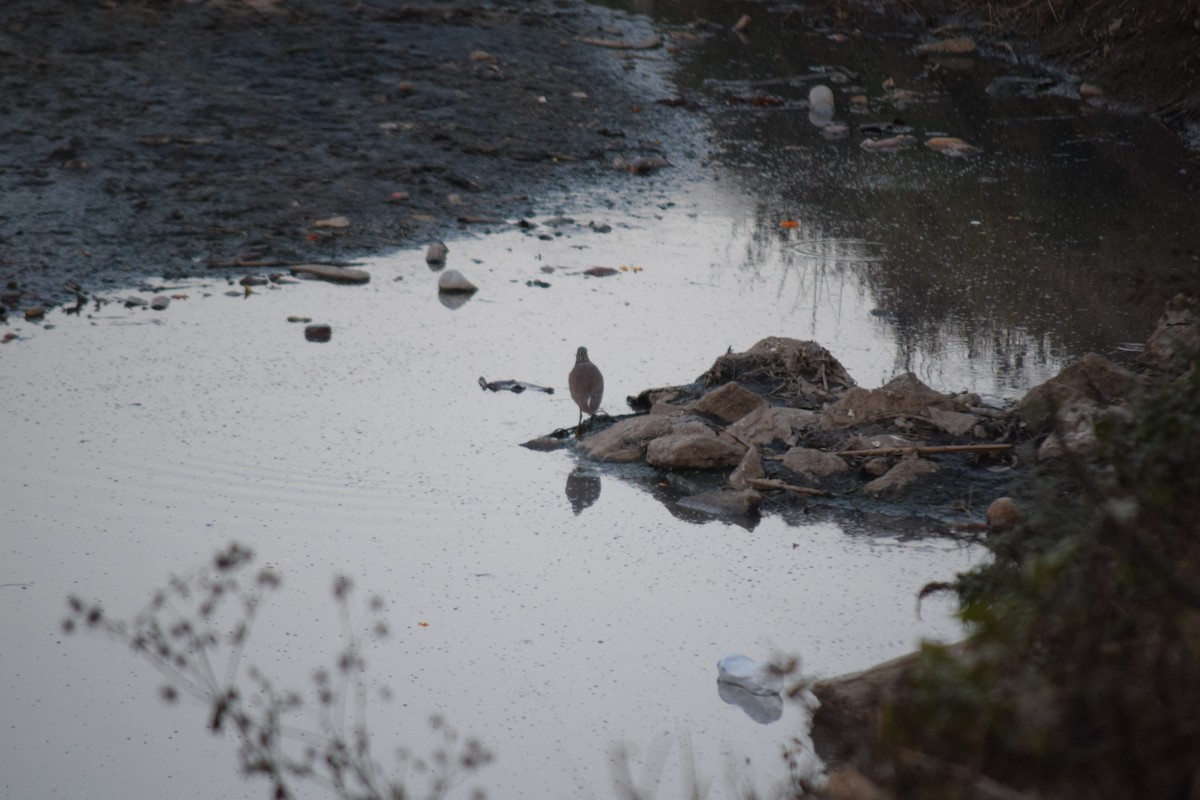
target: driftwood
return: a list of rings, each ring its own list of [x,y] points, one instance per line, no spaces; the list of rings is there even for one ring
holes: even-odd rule
[[[842,457],[869,457],[899,455],[914,453],[922,456],[949,453],[1002,452],[1012,450],[1013,444],[973,444],[971,445],[915,446],[905,447],[888,447],[869,449],[840,451],[835,454]]]
[[[585,37],[581,37],[577,40],[584,44],[612,49],[629,50],[645,50],[657,48],[662,44],[662,37],[656,34],[648,38],[636,41],[629,41],[610,39]]]
[[[490,382],[482,376],[477,380],[482,389],[494,392],[503,391],[510,391],[517,394],[524,392],[527,389],[534,391],[550,394],[554,394],[554,388],[550,387],[544,387],[512,379]]]
[[[789,491],[810,496],[830,496],[830,492],[823,490],[804,487],[789,484],[777,479],[751,479],[747,482],[756,489],[781,490]]]

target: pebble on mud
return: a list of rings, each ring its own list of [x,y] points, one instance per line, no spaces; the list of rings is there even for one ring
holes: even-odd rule
[[[291,267],[290,271],[294,275],[324,280],[337,283],[364,284],[370,281],[370,274],[364,270],[320,264],[304,264]]]
[[[438,282],[438,289],[440,293],[461,294],[469,294],[477,291],[478,287],[471,282],[458,270],[454,269],[450,269],[440,275]]]
[[[975,42],[968,37],[958,37],[935,42],[918,45],[916,52],[918,56],[945,55],[967,55],[975,52],[976,48]]]
[[[150,300],[150,309],[161,311],[166,309],[169,305],[171,301],[170,297],[163,295],[157,295]]]
[[[310,324],[305,327],[305,339],[312,342],[328,342],[331,338],[332,330],[330,324]]]
[[[428,264],[444,264],[448,252],[448,248],[443,242],[435,242],[427,248],[425,259]]]

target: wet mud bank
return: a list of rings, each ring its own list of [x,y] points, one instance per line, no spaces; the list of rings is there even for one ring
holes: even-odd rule
[[[666,159],[663,142],[672,108],[639,105],[638,74],[588,39],[653,35],[648,22],[582,3],[524,2],[356,3],[292,2],[56,2],[8,2],[0,14],[0,161],[0,273],[9,309],[62,303],[154,275],[177,277],[298,262],[341,262],[395,248],[419,237],[438,239],[486,229],[545,205],[553,192],[628,178],[611,167],[613,159]]]
[[[422,4],[283,2],[34,2],[7,3],[0,19],[1,157],[8,167],[0,177],[0,273],[7,309],[60,304],[152,275],[172,277],[302,262],[340,263],[419,241],[492,230],[545,209],[557,192],[608,191],[606,198],[642,199],[628,178],[663,171],[674,179],[703,166],[704,143],[688,132],[711,111],[645,82],[646,76],[715,31],[728,35],[737,20],[665,3],[629,7],[683,20],[671,24],[579,2],[446,2]],[[927,26],[930,39],[974,35],[994,58],[1046,56],[1078,67],[1100,96],[1154,111],[1169,122],[1194,123],[1200,99],[1196,89],[1194,7],[1160,3],[1128,13],[1114,0],[1101,4],[1058,3],[1047,6],[932,2],[905,8],[898,22],[865,7],[831,3],[798,11],[809,28],[844,37],[861,27]],[[776,21],[779,11],[753,5],[746,35]],[[741,99],[750,105],[775,99],[753,91]]]

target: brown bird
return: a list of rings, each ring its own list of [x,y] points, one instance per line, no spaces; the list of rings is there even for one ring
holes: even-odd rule
[[[569,376],[569,391],[580,410],[579,422],[577,426],[577,437],[581,429],[583,413],[587,413],[592,420],[599,409],[604,389],[604,379],[599,369],[589,359],[586,347],[579,347],[576,356],[576,362]]]

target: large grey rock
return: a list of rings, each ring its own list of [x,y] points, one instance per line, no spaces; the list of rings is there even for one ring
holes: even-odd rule
[[[839,456],[814,449],[793,447],[783,456],[782,466],[786,469],[811,481],[817,481],[830,476],[848,471],[850,468],[847,462]]]
[[[468,294],[473,293],[478,290],[478,287],[470,281],[457,269],[449,269],[439,274],[438,286],[439,292],[443,293],[460,294]]]
[[[1110,430],[1115,431],[1133,424],[1133,414],[1123,406],[1102,407],[1088,399],[1070,401],[1058,409],[1051,431],[1039,448],[1037,456],[1039,461],[1065,457],[1069,454],[1090,459],[1100,454],[1100,439],[1097,433],[1097,426],[1102,422],[1107,422]]]
[[[676,418],[664,416],[638,416],[620,420],[602,431],[580,441],[577,449],[583,454],[597,461],[621,463],[626,463],[644,459],[648,442],[674,431],[709,430],[707,426],[697,420],[683,421]]]
[[[1107,406],[1125,402],[1139,384],[1139,378],[1132,372],[1095,353],[1089,353],[1064,369],[1056,376],[1030,389],[1018,406],[1018,412],[1029,429],[1036,432],[1049,430],[1053,422],[1055,409],[1085,400],[1099,406]]]
[[[678,506],[721,516],[749,516],[757,512],[761,499],[758,492],[746,489],[736,490],[719,489],[683,498],[678,502]]]
[[[707,393],[693,405],[697,412],[713,416],[727,424],[735,422],[753,411],[765,408],[768,404],[762,397],[746,389],[735,382],[729,382]]]
[[[950,411],[935,407],[929,409],[929,417],[934,424],[952,436],[961,436],[973,430],[975,426],[979,421],[975,415],[969,413]]]
[[[646,449],[646,460],[648,464],[663,469],[679,470],[692,469],[709,469],[721,467],[734,467],[740,462],[746,450],[745,446],[726,436],[721,436],[706,427],[701,431],[673,432],[650,441]]]
[[[740,439],[753,444],[765,446],[775,441],[790,442],[794,435],[809,430],[815,423],[818,417],[815,412],[795,408],[774,406],[763,406],[752,411],[736,421],[733,425],[729,426],[729,431]]]
[[[751,480],[767,478],[761,453],[757,446],[751,446],[746,452],[738,465],[728,478],[728,483],[736,489],[749,489]]]
[[[870,482],[862,487],[862,492],[872,496],[897,495],[902,493],[905,489],[925,475],[939,471],[940,467],[934,462],[913,456],[903,458],[884,475]]]
[[[952,396],[940,393],[922,383],[912,372],[897,377],[878,389],[869,390],[858,387],[850,389],[838,400],[824,409],[821,416],[821,427],[828,429],[843,428],[897,415],[926,416],[930,407],[950,411],[965,412],[966,408]]]

